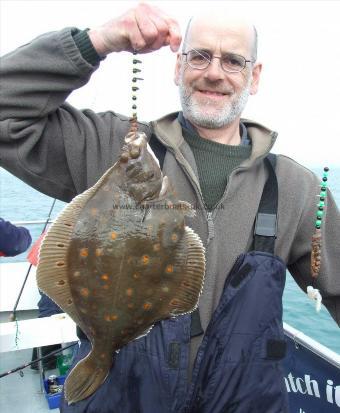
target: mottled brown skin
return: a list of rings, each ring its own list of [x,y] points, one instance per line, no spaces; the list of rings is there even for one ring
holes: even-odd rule
[[[147,333],[156,321],[175,315],[192,311],[197,304],[203,283],[205,267],[204,248],[198,236],[184,224],[184,216],[192,213],[190,205],[177,200],[166,178],[162,174],[154,155],[148,151],[146,136],[132,129],[125,139],[126,144],[117,163],[104,174],[95,185],[73,199],[57,218],[46,235],[41,248],[37,273],[38,287],[57,303],[82,329],[91,341],[92,351],[70,371],[64,385],[65,397],[69,403],[80,401],[92,395],[104,381],[112,365],[114,352],[132,340]]]
[[[321,231],[320,229],[316,229],[314,234],[312,237],[312,243],[311,264],[311,269],[312,277],[315,278],[319,275],[321,263],[321,252],[322,240]]]
[[[91,341],[103,348],[110,347],[112,351],[120,348],[128,342],[144,333],[154,322],[179,312],[176,294],[178,287],[178,275],[184,272],[186,264],[186,246],[181,242],[184,232],[184,217],[188,206],[177,201],[169,187],[164,196],[159,196],[162,185],[162,175],[158,165],[144,144],[138,147],[128,144],[123,150],[121,158],[95,194],[84,207],[75,226],[69,249],[67,262],[70,286],[74,304],[79,313],[79,317],[87,327],[85,332]],[[191,293],[188,285],[188,300],[193,302],[197,299]],[[178,209],[170,208],[176,204]]]

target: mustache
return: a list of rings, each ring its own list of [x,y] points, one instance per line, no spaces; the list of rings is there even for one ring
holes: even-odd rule
[[[213,92],[220,93],[227,95],[235,94],[233,93],[235,92],[233,87],[229,87],[223,84],[223,81],[215,81],[213,82],[205,80],[199,80],[201,81],[193,82],[191,86],[193,90],[201,90]]]

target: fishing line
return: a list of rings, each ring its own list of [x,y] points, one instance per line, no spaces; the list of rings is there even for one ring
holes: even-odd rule
[[[12,312],[9,318],[11,322],[12,321],[17,321],[16,314],[17,308],[23,292],[25,286],[29,275],[33,264],[30,264],[29,268],[28,269],[24,280],[19,293],[15,304]],[[56,201],[56,199],[54,199],[51,206],[49,213],[44,225],[43,230],[42,230],[40,235],[42,235],[46,229],[48,224],[50,220],[51,214],[54,208]],[[18,336],[18,327],[17,325],[16,340],[17,342]]]
[[[315,229],[314,233],[312,237],[311,266],[312,284],[307,286],[307,294],[309,298],[315,301],[315,307],[317,312],[319,312],[321,308],[322,297],[319,289],[315,288],[316,279],[319,275],[321,264],[322,235],[321,228],[325,213],[326,202],[327,192],[327,186],[329,167],[324,167],[323,171],[323,175],[320,187],[319,201],[317,205],[318,208],[315,217]]]

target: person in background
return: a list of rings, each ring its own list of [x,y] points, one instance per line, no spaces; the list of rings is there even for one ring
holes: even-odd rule
[[[10,222],[0,218],[0,256],[4,256],[11,257],[15,256],[24,252],[28,249],[31,244],[32,240],[29,230],[23,227],[19,227],[15,225]]]
[[[319,180],[311,171],[284,155],[277,155],[275,168],[268,167],[268,157],[278,134],[259,123],[241,117],[249,96],[257,93],[262,67],[257,58],[257,32],[251,24],[222,13],[194,17],[189,24],[180,51],[181,36],[178,23],[152,4],[140,4],[101,26],[89,29],[68,28],[43,35],[3,57],[1,71],[3,88],[0,97],[0,164],[36,189],[67,202],[96,183],[105,171],[118,160],[131,119],[112,111],[97,113],[89,109],[79,110],[65,101],[71,93],[88,82],[107,55],[125,52],[149,53],[170,45],[171,51],[178,52],[174,75],[181,99],[181,110],[149,123],[139,123],[138,128],[165,150],[163,172],[173,184],[179,198],[197,206],[195,217],[187,217],[187,224],[201,237],[206,249],[206,274],[196,319],[189,314],[157,322],[148,334],[127,344],[114,355],[110,372],[95,393],[74,403],[62,402],[62,413],[226,413],[283,413],[289,411],[280,360],[286,355],[282,321],[282,295],[287,267],[304,292],[311,282],[310,257]],[[323,244],[320,276],[315,282],[323,297],[323,302],[335,321],[340,325],[340,213],[329,190],[326,215],[322,229]],[[279,195],[274,215],[262,209],[260,220],[256,220],[262,195],[268,186],[273,189],[277,180]],[[99,362],[95,375],[76,377],[78,390],[86,389],[102,375]],[[86,356],[92,347],[84,334],[78,333],[81,340],[75,363]],[[270,241],[271,253],[255,247],[254,234]],[[119,78],[126,69],[116,66],[111,76]],[[109,87],[107,93],[117,92]],[[266,196],[267,202],[275,196]]]

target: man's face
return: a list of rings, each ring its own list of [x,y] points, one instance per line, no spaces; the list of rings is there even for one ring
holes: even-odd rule
[[[248,63],[242,71],[237,73],[228,73],[222,69],[220,59],[213,58],[209,66],[205,70],[194,69],[186,63],[185,56],[179,55],[177,60],[175,76],[175,82],[179,87],[180,95],[184,116],[197,126],[210,129],[220,128],[229,124],[240,117],[250,94],[256,94],[261,66]],[[252,61],[253,31],[249,29],[232,27],[226,28],[224,24],[213,25],[202,22],[192,22],[184,47],[186,52],[192,49],[209,51],[210,55],[220,56],[226,53],[234,53],[242,56]]]

